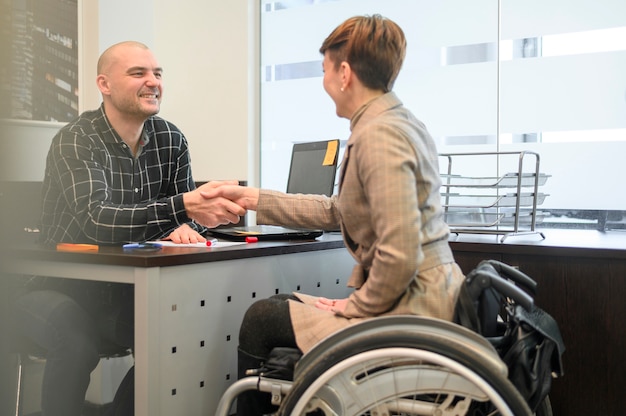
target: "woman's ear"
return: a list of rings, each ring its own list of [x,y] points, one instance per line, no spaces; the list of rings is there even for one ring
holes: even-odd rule
[[[353,73],[351,69],[350,65],[347,61],[343,61],[340,66],[341,82],[341,87],[342,91],[346,90],[350,85],[352,83],[352,79]]]

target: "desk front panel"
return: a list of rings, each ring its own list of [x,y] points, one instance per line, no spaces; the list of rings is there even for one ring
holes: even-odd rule
[[[16,251],[15,260],[3,265],[3,272],[25,275],[42,275],[54,277],[127,283],[135,285],[135,415],[140,416],[178,415],[193,416],[213,415],[223,391],[237,379],[236,353],[239,328],[245,311],[254,301],[279,293],[297,292],[339,298],[349,294],[346,284],[355,262],[343,246],[340,236],[327,236],[320,241],[297,243],[266,243],[216,251],[193,249],[164,249],[160,255],[129,255],[116,248],[103,247],[98,254],[78,253],[62,253],[32,247]]]
[[[159,328],[140,337],[153,341],[147,348],[148,365],[153,366],[158,360],[159,375],[154,368],[148,368],[148,383],[152,385],[150,415],[212,415],[224,390],[237,379],[237,349],[239,328],[245,311],[255,301],[279,293],[299,292],[330,297],[346,297],[349,292],[345,285],[355,262],[344,248],[329,250],[161,268],[158,288],[151,282],[150,292],[158,294],[158,303],[145,309],[145,305],[137,305],[140,310],[156,311],[157,316],[148,316],[148,328]],[[157,398],[158,407],[152,406]],[[158,394],[154,396],[154,389],[158,389]]]

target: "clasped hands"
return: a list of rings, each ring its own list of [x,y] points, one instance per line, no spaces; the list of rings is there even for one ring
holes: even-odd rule
[[[210,228],[226,224],[239,222],[241,216],[246,214],[247,210],[256,210],[259,192],[258,188],[240,186],[237,181],[214,181],[204,184],[195,190],[184,194],[183,199],[185,207],[188,217],[200,224]]]
[[[191,192],[184,194],[184,201],[188,216],[197,222],[208,227],[214,227],[222,224],[237,223],[241,216],[245,215],[248,210],[257,210],[259,195],[259,188],[240,186],[237,181],[211,181]],[[329,299],[320,297],[315,304],[316,308],[336,313],[342,313],[346,308],[348,299]]]

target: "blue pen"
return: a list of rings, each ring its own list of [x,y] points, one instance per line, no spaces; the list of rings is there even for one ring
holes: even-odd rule
[[[122,245],[123,249],[142,250],[148,251],[152,251],[160,249],[163,245],[156,243],[130,243]]]

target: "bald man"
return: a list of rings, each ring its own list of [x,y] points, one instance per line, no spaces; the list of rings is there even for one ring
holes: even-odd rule
[[[175,125],[157,116],[163,96],[163,70],[149,48],[141,43],[128,41],[111,46],[100,56],[96,82],[103,98],[99,109],[83,113],[61,129],[53,139],[47,158],[44,180],[40,243],[52,247],[61,242],[118,245],[130,242],[164,239],[185,243],[206,241],[203,233],[208,227],[237,222],[246,209],[224,198],[205,199],[195,188],[191,170],[187,139]],[[47,350],[47,361],[43,379],[41,407],[45,416],[80,416],[91,373],[99,361],[99,351],[103,341],[133,348],[133,287],[128,285],[37,277],[22,289],[14,304],[16,332]]]

